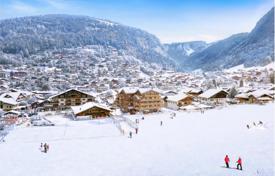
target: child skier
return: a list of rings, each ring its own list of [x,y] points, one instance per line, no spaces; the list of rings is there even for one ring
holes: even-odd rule
[[[236,163],[237,163],[237,169],[243,170],[242,169],[242,160],[239,156],[239,158]]]

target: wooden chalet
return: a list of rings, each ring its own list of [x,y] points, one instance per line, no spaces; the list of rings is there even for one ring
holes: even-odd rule
[[[271,95],[270,95],[269,91],[265,90],[257,90],[252,92],[246,93],[244,93],[236,95],[235,97],[239,102],[240,103],[252,104],[257,103],[266,103],[272,101],[273,101],[274,97]]]
[[[55,95],[51,96],[49,99],[52,105],[52,110],[61,110],[68,109],[72,106],[78,106],[86,103],[95,101],[95,96],[91,95],[91,94],[74,89],[70,89]]]
[[[174,109],[176,110],[183,106],[186,106],[192,104],[193,100],[193,97],[190,95],[188,95],[184,93],[180,93],[178,94],[173,96],[169,96],[165,98],[167,108]]]
[[[163,107],[164,103],[158,91],[152,89],[148,89],[128,88],[122,88],[117,95],[115,102],[118,107],[120,107],[123,112],[128,112],[132,113],[141,112],[147,113],[148,112],[156,112],[160,110]]]
[[[98,104],[93,102],[88,102],[84,104],[79,106],[72,106],[71,108],[75,117],[78,118],[86,117],[93,118],[102,118],[107,117],[111,115],[112,110],[107,107],[108,106]]]
[[[198,96],[198,99],[202,101],[207,101],[211,102],[220,103],[225,102],[228,94],[229,93],[221,89],[209,89],[207,90]]]

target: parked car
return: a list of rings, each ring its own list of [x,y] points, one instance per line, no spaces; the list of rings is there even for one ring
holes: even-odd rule
[[[34,120],[31,122],[33,126],[54,126],[54,124],[53,123],[49,121],[44,119],[39,119],[41,120]]]

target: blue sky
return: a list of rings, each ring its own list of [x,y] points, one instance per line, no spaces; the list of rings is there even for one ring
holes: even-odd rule
[[[140,28],[149,32],[157,36],[164,43],[199,40],[202,40],[210,42],[222,39],[239,32],[249,32],[255,25],[258,20],[269,10],[274,6],[273,0],[0,0],[0,19],[43,14],[69,14],[86,15],[99,18],[107,19],[131,26]]]

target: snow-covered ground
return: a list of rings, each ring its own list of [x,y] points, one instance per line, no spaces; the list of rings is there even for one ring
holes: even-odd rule
[[[266,105],[235,105],[220,109],[209,110],[204,113],[196,112],[191,113],[183,112],[176,112],[176,117],[172,119],[169,110],[159,113],[144,115],[145,120],[141,120],[141,115],[125,116],[133,120],[139,117],[139,133],[131,139],[126,135],[122,135],[110,119],[89,121],[71,121],[59,116],[46,117],[57,125],[50,127],[16,127],[6,138],[6,142],[0,144],[0,174],[6,176],[16,176],[20,175],[35,176],[58,176],[62,175],[71,176],[79,175],[84,176],[196,176],[273,176],[273,154],[274,138],[273,131],[274,115],[273,104]],[[243,171],[223,168],[223,158],[227,153],[231,160],[231,166],[236,167],[235,162],[240,155],[243,160]],[[45,154],[38,149],[41,142],[47,142],[50,146],[49,152]],[[264,127],[253,127],[248,130],[246,124],[258,123],[259,119],[264,123]],[[160,126],[160,121],[163,121],[163,126]]]

